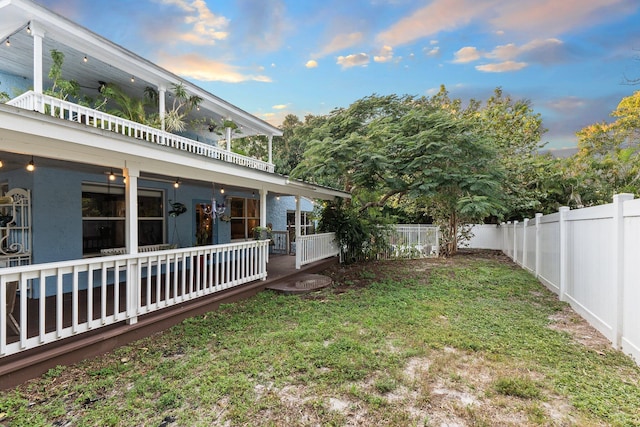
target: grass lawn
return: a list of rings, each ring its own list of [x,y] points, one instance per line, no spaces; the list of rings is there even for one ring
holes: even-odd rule
[[[331,288],[301,297],[264,292],[250,299],[184,322],[171,329],[100,357],[69,367],[60,367],[15,389],[0,392],[0,425],[7,426],[333,426],[513,426],[530,425],[623,426],[640,425],[640,369],[630,358],[612,349],[604,339],[530,275],[500,255],[484,253],[458,256],[448,260],[390,261],[343,266],[325,272],[336,281]]]

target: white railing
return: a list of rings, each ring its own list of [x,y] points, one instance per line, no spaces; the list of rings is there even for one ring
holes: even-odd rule
[[[388,238],[389,240],[389,250],[380,256],[384,258],[418,258],[432,256],[438,256],[439,250],[439,230],[438,226],[418,224],[400,224],[390,226]]]
[[[304,265],[331,257],[339,255],[340,250],[335,239],[335,233],[324,233],[320,234],[316,234],[299,236],[296,239],[296,269],[300,269]]]
[[[249,241],[239,243],[112,256],[0,269],[0,305],[3,309],[0,318],[0,358],[122,321],[136,323],[139,316],[267,277],[268,241]],[[19,314],[16,319],[11,315],[13,307],[8,307],[18,292],[15,301]],[[40,299],[28,299],[29,292],[37,286]]]
[[[613,346],[631,354],[640,365],[640,311],[637,306],[640,299],[640,263],[637,258],[640,253],[640,199],[633,200],[632,194],[615,195],[612,204],[572,210],[564,206],[556,213],[544,216],[539,214],[534,218],[495,227],[496,239],[503,242],[502,250],[518,264],[530,271],[561,300],[569,303],[573,309],[612,342]]]
[[[29,110],[38,111],[59,118],[118,133],[135,138],[174,148],[206,157],[250,168],[273,173],[274,165],[266,162],[227,151],[212,145],[196,141],[151,127],[70,102],[46,95],[29,91],[7,102],[6,104]]]

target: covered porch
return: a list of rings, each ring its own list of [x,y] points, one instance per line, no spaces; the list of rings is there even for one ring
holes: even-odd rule
[[[0,319],[0,376],[3,388],[18,384],[59,364],[69,364],[104,352],[167,328],[185,319],[216,309],[220,304],[234,302],[251,296],[275,284],[293,280],[298,276],[320,272],[339,260],[335,256],[307,263],[299,269],[295,269],[296,257],[291,255],[268,255],[268,241],[251,243],[252,248],[205,248],[195,253],[191,251],[162,251],[148,254],[134,262],[141,266],[137,271],[145,271],[142,265],[153,266],[156,273],[162,269],[158,260],[180,260],[180,270],[169,274],[156,274],[140,279],[138,288],[131,286],[126,276],[118,284],[80,289],[70,293],[37,299],[22,297],[19,292],[13,308],[9,311],[11,283],[8,275],[3,275],[0,283],[2,304],[7,310]],[[241,254],[251,257],[257,255],[255,270],[232,267],[234,262],[213,267],[206,261],[200,259],[214,260],[223,257],[232,258]],[[108,265],[125,263],[126,256],[106,257],[103,262]],[[64,276],[61,270],[81,272],[77,266],[60,267],[54,276]],[[137,310],[128,305],[131,299],[138,299]],[[22,276],[21,285],[33,280]],[[266,268],[263,272],[259,267],[263,259]],[[41,270],[37,274],[38,278],[48,275]]]

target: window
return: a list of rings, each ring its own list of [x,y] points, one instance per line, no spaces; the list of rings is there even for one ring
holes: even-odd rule
[[[300,230],[301,235],[310,235],[315,233],[315,224],[312,218],[313,212],[301,211],[300,216],[301,214],[301,232]],[[295,211],[287,211],[287,225],[290,231],[290,235],[295,236]]]
[[[256,227],[260,225],[260,205],[259,200],[255,199],[235,198],[231,198],[231,240],[252,238],[252,230]]]
[[[97,253],[102,249],[126,246],[125,227],[126,209],[124,187],[106,186],[94,184],[84,184],[82,194],[83,238],[83,254]],[[159,190],[152,190],[138,189],[138,246],[164,243],[164,234],[163,193]]]

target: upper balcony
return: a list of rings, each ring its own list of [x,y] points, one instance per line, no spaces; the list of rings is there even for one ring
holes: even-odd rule
[[[33,111],[37,111],[60,119],[67,120],[100,129],[110,131],[134,138],[173,148],[194,154],[262,171],[274,173],[274,165],[268,162],[238,154],[208,143],[197,141],[123,118],[57,98],[32,91],[28,91],[5,104]]]
[[[283,134],[281,130],[266,121],[211,93],[200,85],[207,82],[191,81],[110,41],[30,0],[10,0],[0,3],[0,40],[7,41],[0,44],[0,91],[13,98],[7,104],[71,121],[163,145],[232,164],[273,173],[272,138]],[[264,149],[259,159],[232,153],[232,138],[263,136]],[[142,106],[147,119],[152,116],[158,120],[140,120],[143,124],[128,120],[138,120],[138,109],[135,116],[126,114],[121,117],[111,114],[119,108],[123,112],[134,104],[138,107]],[[172,128],[167,120],[172,117],[171,112],[176,113],[186,126],[184,130]],[[102,91],[105,87],[118,89],[120,98],[109,97]],[[197,99],[197,103],[184,108],[177,108],[184,95],[188,100]],[[149,90],[155,95],[151,103],[145,103]]]

